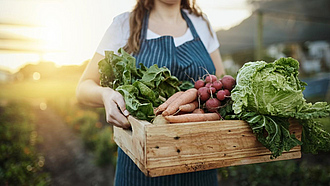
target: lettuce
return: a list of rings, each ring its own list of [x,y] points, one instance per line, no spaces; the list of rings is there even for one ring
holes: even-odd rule
[[[100,82],[101,86],[113,88],[123,95],[126,105],[126,107],[130,114],[140,119],[150,121],[153,119],[154,115],[153,108],[163,103],[163,98],[168,98],[180,89],[181,82],[176,77],[171,75],[170,70],[165,67],[159,68],[156,64],[148,68],[141,63],[139,68],[136,67],[136,59],[121,48],[117,51],[120,55],[115,54],[114,51],[106,51],[104,60],[99,61],[98,65],[100,76]]]
[[[330,105],[325,102],[318,102],[314,104],[307,103],[303,95],[303,91],[308,84],[298,79],[299,71],[299,62],[292,58],[281,58],[271,63],[267,63],[263,61],[251,62],[246,63],[238,72],[236,80],[237,84],[230,94],[233,101],[233,111],[239,118],[247,121],[260,142],[270,150],[272,151],[274,157],[280,156],[283,151],[287,151],[297,145],[301,145],[300,141],[296,139],[294,135],[289,133],[289,118],[299,119],[304,128],[303,132],[307,130],[302,141],[303,146],[308,146],[305,151],[315,153],[319,150],[330,150],[330,140],[323,137],[330,135],[323,130],[322,131],[313,119],[320,117],[325,117],[329,116],[330,110]],[[316,131],[321,132],[323,135],[316,134]],[[263,135],[266,130],[267,136]]]

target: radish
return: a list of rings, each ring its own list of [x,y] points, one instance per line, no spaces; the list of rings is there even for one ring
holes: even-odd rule
[[[210,88],[212,85],[212,83],[208,82],[210,83],[206,83],[205,86],[205,87]]]
[[[201,101],[205,101],[209,99],[210,98],[210,94],[208,93],[208,89],[210,89],[206,87],[202,87],[198,89],[198,94]]]
[[[214,81],[212,84],[212,86],[216,88],[216,90],[218,90],[222,89],[223,85],[222,85],[221,81],[217,80],[218,81]]]
[[[221,105],[221,102],[216,98],[211,98],[207,100],[205,104],[206,107],[209,112],[216,112]]]
[[[214,94],[216,92],[216,88],[211,86],[210,88],[209,86],[208,93],[210,94]]]
[[[198,89],[202,87],[204,87],[205,83],[203,80],[197,80],[194,85],[195,88]]]
[[[206,75],[205,82],[209,83],[207,82],[213,83],[211,82],[217,81],[217,77],[214,75],[209,74],[207,77]]]
[[[233,88],[236,84],[236,80],[231,76],[229,75],[225,75],[221,80],[222,84],[224,89],[228,89],[229,91],[233,89]]]
[[[231,94],[231,93],[228,89],[224,89],[224,90],[226,94],[226,96],[230,96]]]
[[[201,114],[206,112],[202,109],[200,108],[198,108],[196,109],[191,113]]]
[[[219,90],[216,95],[217,99],[220,99],[218,100],[223,101],[226,97],[226,91],[224,90]]]

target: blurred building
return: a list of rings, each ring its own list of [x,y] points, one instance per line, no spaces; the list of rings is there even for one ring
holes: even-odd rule
[[[235,74],[242,65],[247,62],[260,60],[271,62],[281,57],[292,57],[296,59],[300,62],[300,77],[309,84],[304,92],[306,97],[316,97],[329,100],[330,88],[330,78],[330,0],[263,0],[250,0],[253,10],[253,14],[238,25],[227,30],[220,30],[216,32],[220,43],[220,51],[224,60],[224,64],[229,73]]]

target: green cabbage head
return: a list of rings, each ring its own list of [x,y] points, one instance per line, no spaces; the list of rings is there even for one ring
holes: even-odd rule
[[[292,58],[281,58],[271,63],[267,63],[263,61],[251,62],[245,63],[238,73],[236,80],[237,83],[235,87],[232,91],[233,109],[236,114],[243,112],[241,111],[254,112],[263,115],[267,115],[283,117],[307,118],[318,117],[321,115],[327,115],[329,112],[329,107],[326,102],[320,102],[313,105],[309,103],[307,103],[303,96],[303,90],[305,89],[306,83],[299,80],[298,76],[299,62]]]

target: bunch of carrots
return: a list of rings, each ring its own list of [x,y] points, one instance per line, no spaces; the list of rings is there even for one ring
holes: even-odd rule
[[[167,122],[172,123],[196,122],[203,121],[207,121],[220,120],[221,118],[220,114],[217,112],[221,105],[221,101],[227,98],[230,98],[230,92],[236,83],[235,79],[228,75],[224,76],[222,82],[219,78],[218,80],[215,75],[207,75],[204,81],[201,79],[195,82],[195,87],[185,91],[181,91],[177,92],[167,99],[164,103],[157,107],[154,111],[156,116],[164,117]],[[219,94],[222,94],[220,99]]]

